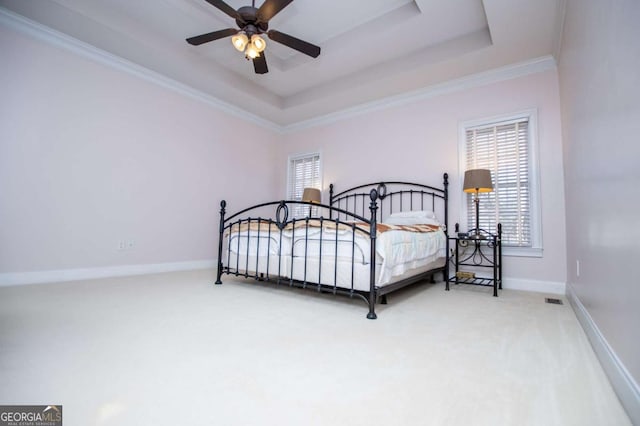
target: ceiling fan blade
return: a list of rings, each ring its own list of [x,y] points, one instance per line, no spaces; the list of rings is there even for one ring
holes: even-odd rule
[[[256,14],[258,22],[267,22],[289,4],[294,0],[265,0],[265,1],[258,10]]]
[[[266,58],[263,51],[259,57],[254,58],[253,61],[254,69],[256,74],[263,74],[268,73],[268,69],[266,59]]]
[[[188,43],[195,46],[229,36],[234,35],[240,31],[237,29],[230,28],[221,30],[192,37],[185,39]]]
[[[222,0],[204,0],[206,1],[226,14],[235,19],[239,19],[239,15],[238,12]]]
[[[284,33],[275,30],[271,30],[267,32],[269,38],[279,43],[283,44],[300,52],[310,56],[316,58],[320,55],[321,49],[317,46],[294,37]]]

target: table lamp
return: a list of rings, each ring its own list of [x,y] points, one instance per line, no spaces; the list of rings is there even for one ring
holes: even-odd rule
[[[482,239],[486,237],[480,234],[479,221],[479,192],[493,192],[493,187],[490,170],[486,169],[472,169],[465,171],[463,190],[465,192],[475,194],[474,198],[476,222],[475,235],[470,235],[471,238]]]
[[[315,188],[304,188],[303,194],[302,197],[302,201],[314,203],[320,203],[321,201],[321,192],[319,189]],[[312,208],[310,205],[309,210],[309,216],[313,215],[312,214]]]

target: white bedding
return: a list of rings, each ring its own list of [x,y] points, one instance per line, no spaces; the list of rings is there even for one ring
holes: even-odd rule
[[[342,229],[338,230],[332,229],[309,227],[297,229],[293,232],[290,230],[286,230],[282,233],[289,238],[290,243],[293,247],[293,257],[304,257],[306,252],[307,257],[318,257],[335,259],[336,255],[339,261],[353,261],[360,264],[369,264],[370,254],[370,241],[369,234],[359,230],[353,231],[349,229]]]
[[[262,226],[259,233],[256,229],[244,229],[228,234],[226,243],[228,248],[225,252],[224,263],[233,271],[237,270],[242,273],[272,275],[286,275],[290,269],[291,247],[291,240],[282,233],[282,238],[277,226],[271,226],[270,232],[268,227]]]
[[[270,235],[261,231],[259,235],[255,230],[244,230],[232,233],[228,236],[227,243],[230,250],[228,257],[229,266],[233,271],[237,266],[242,272],[248,265],[249,273],[258,273],[283,276],[302,281],[317,282],[319,278],[322,284],[351,288],[351,278],[353,274],[356,289],[369,290],[370,239],[368,233],[346,229],[335,230],[323,228],[304,227],[295,230],[285,229],[281,235],[277,227]],[[381,286],[395,282],[404,277],[444,265],[446,237],[442,230],[431,232],[415,232],[400,230],[390,230],[378,234],[376,245],[376,285]],[[318,262],[322,251],[322,265]],[[336,259],[336,234],[337,236],[337,262]],[[281,257],[279,266],[278,261],[279,252]],[[351,259],[355,259],[353,269]],[[305,272],[305,253],[307,258]],[[335,265],[338,269],[336,274]]]
[[[376,252],[382,259],[381,270],[377,277],[377,283],[388,282],[392,277],[404,274],[412,269],[420,267],[437,259],[446,257],[446,237],[442,229],[434,232],[389,231],[381,234],[378,238],[376,244]]]
[[[306,281],[314,283],[318,281],[319,271],[321,270],[321,283],[326,285],[333,286],[334,282],[337,287],[348,289],[352,289],[352,276],[353,278],[353,289],[361,291],[369,291],[370,287],[369,274],[370,266],[361,264],[351,264],[351,262],[339,262],[335,263],[331,260],[323,260],[321,269],[318,266],[318,259],[307,259],[307,268]],[[408,269],[404,273],[391,277],[384,281],[377,280],[376,287],[383,287],[409,277],[440,267],[444,266],[445,258],[437,258],[432,261],[423,261],[420,266]],[[304,266],[304,258],[293,258],[293,279],[303,282],[305,281]],[[376,265],[376,276],[380,276],[380,265]],[[334,265],[337,265],[337,273],[335,273]]]
[[[259,233],[253,230],[244,230],[240,232],[234,232],[229,235],[228,242],[228,246],[233,253],[248,254],[254,256],[266,256],[267,252],[271,256],[276,256],[280,253],[284,256],[291,256],[291,239],[283,233],[281,239],[279,231],[275,226],[271,233],[263,232]]]

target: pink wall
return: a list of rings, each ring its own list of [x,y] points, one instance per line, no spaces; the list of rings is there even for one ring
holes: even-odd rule
[[[633,267],[640,257],[640,229],[636,223],[640,206],[640,142],[638,138],[640,131],[640,2],[632,0],[609,1],[589,0],[568,0],[562,47],[559,64],[563,120],[567,206],[568,283],[610,346],[636,381],[632,407],[625,404],[633,422],[640,422],[640,403],[637,384],[640,380],[640,340],[637,329],[640,319],[640,280]],[[580,275],[575,265],[580,261]]]
[[[450,224],[460,220],[459,207],[462,199],[458,152],[458,131],[461,122],[537,108],[538,116],[539,153],[544,252],[542,258],[528,257],[508,257],[505,261],[505,275],[513,284],[527,282],[531,285],[553,283],[563,286],[566,278],[564,204],[561,131],[557,72],[553,70],[485,86],[420,100],[401,106],[384,109],[325,125],[306,129],[285,136],[279,161],[281,173],[279,179],[284,194],[286,177],[285,168],[288,155],[318,150],[322,153],[325,192],[331,182],[344,189],[354,184],[380,180],[405,180],[439,184],[443,171],[450,174],[451,201]]]
[[[396,179],[438,183],[444,171],[451,175],[451,223],[459,222],[460,184],[458,165],[458,123],[533,108],[538,109],[544,252],[543,258],[511,257],[505,261],[505,276],[510,279],[565,284],[565,257],[562,159],[557,74],[551,71],[422,100],[283,135],[232,116],[205,103],[5,28],[0,41],[6,64],[0,79],[3,96],[0,106],[0,190],[3,196],[0,206],[0,273],[5,273],[205,260],[214,259],[219,200],[227,197],[232,209],[285,196],[287,155],[322,150],[325,187],[332,181],[342,188],[367,181]],[[132,249],[118,250],[119,241],[134,241]],[[238,173],[237,161],[243,161],[242,173]]]
[[[0,81],[0,273],[57,270],[186,261],[213,260],[216,249],[219,201],[226,197],[235,206],[275,197],[276,177],[274,172],[276,133],[232,116],[204,103],[123,72],[4,28],[0,26],[0,49],[3,58]],[[133,241],[133,247],[118,251],[120,240]],[[243,162],[242,173],[236,165],[239,160]]]

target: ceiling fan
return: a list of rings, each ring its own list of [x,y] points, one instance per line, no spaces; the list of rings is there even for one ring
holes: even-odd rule
[[[205,0],[210,4],[235,19],[239,29],[229,28],[188,38],[185,40],[192,45],[199,45],[225,37],[232,36],[232,43],[238,50],[245,53],[246,58],[253,61],[254,69],[257,74],[266,74],[268,70],[264,50],[267,44],[260,35],[265,34],[272,40],[282,44],[314,58],[318,57],[320,53],[320,47],[278,31],[268,29],[269,20],[294,0],[265,0],[259,9],[255,7],[255,0],[253,0],[251,6],[245,6],[235,10],[222,0]]]

